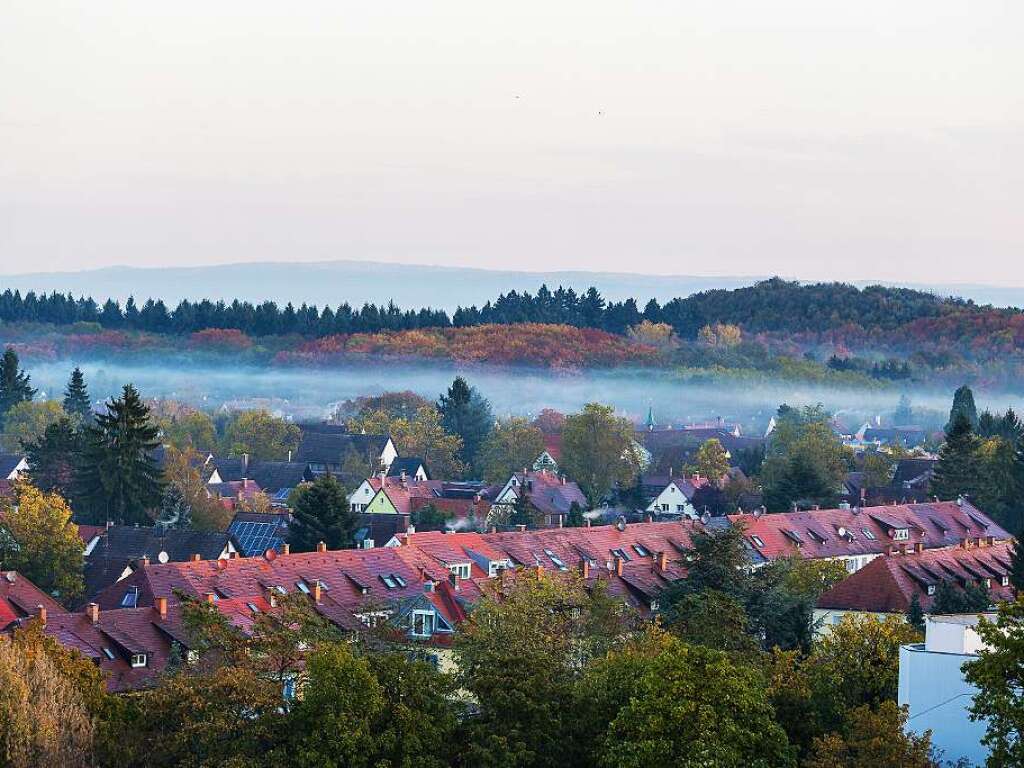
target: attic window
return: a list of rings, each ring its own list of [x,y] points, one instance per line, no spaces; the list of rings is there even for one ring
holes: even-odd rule
[[[934,595],[936,590],[936,586],[933,584],[929,584],[927,587],[927,594],[930,596]]]
[[[1009,576],[1004,574],[1001,578],[1001,585],[1005,587],[1010,585],[1009,584]]]
[[[751,535],[750,539],[754,545],[759,548],[764,548],[765,546],[764,542],[759,536],[755,535]]]
[[[815,530],[811,529],[808,529],[809,536],[819,543],[823,544],[827,541],[826,537],[821,534]]]
[[[252,613],[259,613],[260,611],[258,607],[253,603],[251,602],[245,603]]]
[[[874,541],[878,538],[875,535],[870,529],[866,528],[862,528],[862,531],[866,539]]]
[[[143,653],[138,654],[133,654],[131,657],[131,666],[134,668],[147,667],[147,655]]]
[[[787,529],[782,532],[794,542],[799,546],[800,546],[804,543],[801,534],[797,531],[793,529]]]
[[[110,660],[115,660],[115,655],[111,649],[107,647],[103,647],[102,650],[103,654]]]
[[[415,610],[412,614],[412,635],[419,637],[429,637],[434,634],[435,622],[435,617],[433,611],[427,611]]]
[[[621,559],[628,562],[632,558],[624,551],[626,550],[619,548],[621,549],[614,549],[610,550],[613,557]]]
[[[898,528],[893,530],[893,539],[899,541],[904,541],[909,539],[909,528]]]
[[[985,578],[980,581],[982,581],[985,588],[991,588],[991,579],[989,578]]]
[[[381,575],[380,577],[388,590],[406,587],[406,583],[404,579],[397,574],[392,573],[392,574]]]
[[[455,575],[458,579],[463,580],[469,579],[471,575],[471,563],[458,563],[449,566],[450,572]]]
[[[639,557],[648,557],[652,555],[643,545],[639,544],[634,544],[633,548]]]
[[[304,581],[301,580],[296,583],[297,588],[306,595],[310,594],[310,590],[308,586]]]
[[[545,549],[544,552],[555,566],[561,571],[566,571],[568,569],[564,562],[558,557],[557,557],[555,553],[549,549]]]
[[[124,595],[121,602],[121,607],[126,607],[133,608],[137,607],[139,592],[139,587],[131,587]]]

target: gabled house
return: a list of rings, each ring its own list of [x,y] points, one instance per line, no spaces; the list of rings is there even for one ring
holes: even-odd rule
[[[29,466],[26,455],[15,453],[0,453],[0,480],[13,481],[17,480],[25,473],[29,470]]]
[[[393,460],[387,471],[387,477],[394,478],[403,478],[414,481],[426,481],[430,479],[425,465],[421,459],[413,457],[400,457]]]
[[[341,426],[321,424],[311,425],[300,425],[302,434],[294,460],[307,464],[314,477],[328,472],[338,475],[344,475],[343,468],[349,458],[371,465],[373,470],[387,470],[399,455],[389,435],[372,435],[351,433]]]
[[[541,525],[547,527],[559,527],[565,523],[572,505],[576,504],[582,511],[587,509],[588,503],[585,495],[576,483],[568,480],[562,475],[544,471],[531,471],[514,473],[495,495],[492,507],[492,513],[507,515],[513,510],[518,499],[525,494],[528,498],[531,505],[541,516]]]
[[[692,501],[698,489],[709,486],[709,479],[697,475],[686,477],[677,477],[671,475],[644,475],[640,478],[638,486],[645,505],[644,511],[661,517],[676,516],[683,516],[697,519],[702,512],[696,509]]]

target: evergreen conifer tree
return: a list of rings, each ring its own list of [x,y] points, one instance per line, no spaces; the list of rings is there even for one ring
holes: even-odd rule
[[[1024,594],[1024,544],[1018,539],[1014,541],[1011,553],[1011,566],[1009,576],[1011,584],[1018,595]]]
[[[331,549],[347,548],[353,546],[353,535],[358,519],[357,513],[351,511],[345,489],[333,475],[325,474],[317,478],[314,482],[298,489],[293,507],[293,521],[289,527],[289,543],[295,552],[314,551],[321,540]]]
[[[963,413],[957,413],[951,428],[948,432],[946,442],[941,449],[931,485],[932,492],[942,500],[952,500],[961,495],[975,495],[979,487],[980,460],[978,454],[979,440],[973,431],[967,415]]]
[[[74,486],[74,471],[81,445],[81,436],[70,419],[66,416],[47,426],[41,436],[36,440],[24,444],[29,470],[30,483],[43,492],[57,492],[74,504],[73,494]]]
[[[918,595],[914,592],[906,617],[908,623],[920,632],[924,632],[925,626],[925,617]]]
[[[163,496],[162,474],[153,454],[159,446],[157,439],[158,429],[150,420],[149,409],[142,401],[136,389],[129,384],[124,387],[121,398],[108,401],[106,413],[98,413],[93,424],[85,427],[81,462],[76,473],[76,491],[83,503],[90,518],[96,522],[111,521],[122,524],[148,524],[151,519],[148,513],[159,507]]]
[[[965,416],[972,430],[976,430],[978,423],[978,414],[972,390],[964,384],[955,391],[949,419],[944,431],[948,433],[954,428],[958,416],[961,415]]]
[[[447,393],[441,394],[437,407],[441,415],[441,423],[446,431],[462,438],[463,446],[459,457],[467,467],[474,467],[481,446],[493,428],[494,418],[489,402],[484,398],[460,376],[455,378]]]
[[[0,427],[2,427],[7,414],[10,409],[21,402],[31,401],[37,391],[30,386],[30,377],[20,369],[18,356],[12,347],[7,347],[0,360]]]
[[[92,410],[91,403],[81,368],[74,367],[64,394],[63,407],[67,414],[78,417],[84,422],[88,419]]]

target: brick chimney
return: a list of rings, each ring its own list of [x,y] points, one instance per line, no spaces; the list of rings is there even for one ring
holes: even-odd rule
[[[319,579],[314,582],[312,594],[314,602],[318,604],[321,602],[322,592],[322,587],[321,583]]]
[[[165,620],[167,616],[168,599],[164,596],[155,598],[155,607],[159,615],[160,620]]]
[[[518,524],[516,527],[517,531],[521,533],[526,531],[526,525],[524,524]]]
[[[93,625],[97,624],[99,619],[100,609],[99,604],[92,602],[86,606],[86,614]]]
[[[201,561],[201,555],[197,553],[193,553],[190,557],[191,562],[197,562]]]
[[[668,567],[668,555],[666,551],[662,551],[657,553],[657,559],[658,567],[661,572],[667,571]]]
[[[623,572],[624,560],[620,557],[614,557],[614,571],[617,576],[622,576]]]
[[[914,553],[919,554],[924,552],[924,545],[922,542],[918,542],[913,545],[913,549]]]
[[[47,624],[47,610],[43,605],[38,605],[38,618],[41,626],[45,627]]]
[[[590,572],[590,566],[589,562],[586,558],[582,558],[580,564],[580,569],[582,577],[585,580],[589,578]]]
[[[327,547],[325,541],[319,541],[316,546],[316,550],[319,554],[327,551]]]
[[[290,544],[285,542],[282,546],[282,554],[287,555],[291,554],[290,553]]]
[[[148,567],[150,562],[148,556],[149,555],[144,555],[141,559],[140,564],[142,568],[144,568]]]
[[[892,556],[894,549],[894,544],[886,544],[884,548],[884,554],[887,556]]]
[[[214,593],[210,592],[205,594],[205,599],[207,603],[212,605],[216,602],[216,597]]]

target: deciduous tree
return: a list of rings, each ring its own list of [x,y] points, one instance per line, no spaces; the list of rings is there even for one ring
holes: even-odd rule
[[[876,708],[865,706],[855,708],[847,714],[842,733],[833,733],[815,739],[809,757],[804,761],[803,768],[936,768],[931,756],[931,743],[930,732],[920,736],[906,731],[907,713],[899,708],[895,701],[885,701]]]
[[[477,465],[483,479],[493,483],[507,481],[513,473],[532,466],[544,449],[544,440],[542,432],[523,418],[514,417],[498,422],[484,443],[479,454]]]
[[[592,505],[596,505],[616,484],[625,485],[632,483],[640,470],[639,461],[633,446],[634,427],[628,419],[616,417],[613,408],[595,403],[585,405],[581,412],[568,416],[563,431],[563,453],[561,469],[578,483]]]
[[[55,401],[22,401],[9,409],[3,422],[2,446],[7,452],[18,453],[24,450],[24,445],[40,439],[48,426],[60,420],[65,414],[60,404]]]
[[[248,454],[251,460],[285,460],[289,451],[297,448],[301,435],[300,429],[295,425],[262,409],[257,409],[233,414],[225,429],[224,444],[228,452],[234,455]]]
[[[695,468],[700,475],[707,478],[714,483],[718,483],[728,472],[730,467],[728,453],[717,438],[711,438],[702,444],[695,457]]]

